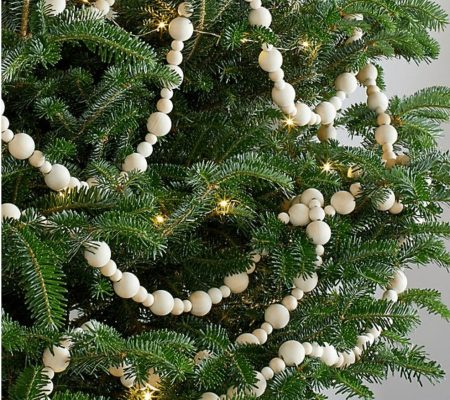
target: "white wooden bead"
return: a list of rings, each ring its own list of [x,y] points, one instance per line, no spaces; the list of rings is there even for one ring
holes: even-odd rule
[[[360,194],[361,196],[362,190],[361,183],[359,182],[355,182],[350,186],[350,190],[351,194],[355,197],[358,197]]]
[[[327,345],[323,347],[323,352],[321,356],[321,361],[327,365],[328,366],[332,366],[337,362],[339,357],[338,356],[336,349],[332,346],[331,345]]]
[[[325,250],[324,246],[320,245],[317,245],[315,249],[316,255],[319,256],[323,256],[324,252],[325,254]]]
[[[267,342],[268,336],[267,332],[263,329],[261,328],[257,328],[259,329],[255,329],[252,333],[258,340],[260,342],[258,343],[262,345]]]
[[[170,117],[166,114],[158,111],[151,114],[147,121],[147,127],[148,131],[156,136],[163,136],[167,135],[170,131],[172,126],[172,122]]]
[[[336,212],[336,211],[333,206],[329,205],[325,207],[324,210],[326,214],[326,215],[331,217],[335,216]]]
[[[383,152],[393,152],[393,144],[389,143],[386,143],[382,145],[382,148]]]
[[[157,136],[153,134],[149,133],[145,136],[145,141],[147,142],[151,145],[153,145],[157,143]]]
[[[376,67],[374,65],[370,64],[366,64],[359,72],[357,75],[357,79],[362,83],[364,83],[369,79],[376,80],[378,76],[378,71]]]
[[[193,7],[191,3],[187,2],[183,2],[181,3],[180,3],[177,9],[179,15],[185,17],[189,18],[190,17],[193,15]]]
[[[42,374],[46,375],[49,379],[53,379],[54,375],[55,377],[55,372],[52,368],[48,367],[44,367],[42,370]]]
[[[118,269],[117,269],[114,274],[109,277],[112,282],[116,282],[120,280],[122,277],[123,273]]]
[[[329,99],[329,103],[331,103],[338,112],[342,107],[343,103],[341,99],[339,97],[335,96],[334,96]]]
[[[398,134],[396,128],[391,125],[382,125],[375,129],[375,138],[378,144],[382,145],[387,144],[393,144],[397,141],[398,137]]]
[[[252,9],[249,14],[249,22],[251,26],[257,26],[269,28],[271,24],[272,20],[272,17],[270,11],[263,7],[261,7],[257,9]]]
[[[51,171],[45,175],[44,179],[47,186],[51,189],[55,191],[63,190],[67,188],[70,182],[70,173],[66,167],[60,164],[54,164]]]
[[[320,103],[315,109],[315,111],[321,118],[321,123],[326,125],[329,124],[333,123],[336,117],[336,108],[329,102],[325,102]]]
[[[382,160],[387,161],[385,162],[392,161],[390,164],[392,165],[392,166],[396,164],[395,159],[396,161],[396,154],[392,151],[387,151],[382,154]]]
[[[274,372],[271,368],[266,366],[261,371],[262,375],[264,376],[266,380],[271,380],[274,376]]]
[[[297,299],[293,296],[292,295],[288,295],[283,298],[282,303],[288,310],[289,311],[293,311],[297,308],[298,304],[298,303]]]
[[[173,109],[173,105],[172,101],[168,99],[162,98],[157,102],[156,107],[158,111],[163,113],[165,114],[169,114]]]
[[[340,98],[343,102],[347,97],[347,96],[345,92],[343,91],[337,91],[336,94],[336,96]]]
[[[326,222],[322,221],[312,221],[306,228],[307,236],[311,239],[314,244],[319,245],[325,245],[330,240],[331,236],[331,230],[329,226]]]
[[[214,304],[219,304],[222,300],[223,296],[221,290],[218,288],[211,288],[208,290],[208,294],[210,297],[213,305]]]
[[[399,201],[395,201],[393,206],[389,209],[389,212],[394,215],[400,214],[403,210],[404,209],[404,205]]]
[[[141,155],[146,158],[150,156],[153,152],[153,146],[149,143],[146,141],[142,141],[137,147],[137,152]]]
[[[136,171],[141,172],[145,172],[147,168],[147,162],[145,158],[145,157],[138,153],[132,153],[126,157],[122,165],[122,170],[126,172]]]
[[[149,307],[154,303],[154,299],[153,295],[149,293],[147,296],[147,297],[143,303],[142,303],[144,307]]]
[[[261,51],[258,60],[260,66],[264,71],[268,72],[272,72],[276,71],[280,69],[283,63],[283,58],[281,53],[276,48],[272,48],[270,51],[265,50]]]
[[[242,345],[259,345],[260,343],[257,337],[254,335],[250,333],[243,333],[236,338],[236,343]]]
[[[228,298],[231,294],[231,290],[228,286],[224,285],[223,285],[219,288],[222,294],[223,298]]]
[[[168,65],[167,68],[168,68],[174,72],[178,77],[179,78],[177,83],[173,83],[169,84],[170,88],[173,89],[178,88],[182,83],[184,78],[184,74],[182,69],[178,66],[174,65]]]
[[[316,267],[320,267],[323,263],[323,260],[321,256],[317,256],[315,262],[314,260],[314,264]]]
[[[395,195],[392,190],[388,189],[384,189],[384,194],[383,196],[384,200],[379,201],[375,206],[376,209],[380,211],[387,211],[394,205],[395,201]]]
[[[366,92],[367,96],[370,96],[372,94],[381,92],[380,88],[378,86],[374,85],[368,85],[367,88]]]
[[[283,212],[278,214],[278,219],[285,224],[288,224],[290,222],[290,218],[288,214],[285,212]]]
[[[332,196],[330,200],[331,204],[338,214],[347,215],[354,211],[356,204],[354,196],[350,192],[344,191],[338,191]]]
[[[17,133],[13,138],[8,144],[8,150],[15,159],[24,160],[30,157],[33,153],[35,149],[35,144],[33,138],[27,134],[23,133]]]
[[[281,68],[277,70],[269,73],[269,78],[274,82],[278,82],[283,81],[284,77],[284,72]]]
[[[403,293],[406,290],[407,286],[407,278],[403,271],[399,270],[397,271],[396,271],[393,278],[390,282],[388,288],[394,290],[399,294]]]
[[[47,15],[55,16],[61,13],[65,10],[66,6],[66,0],[44,0],[44,5],[46,6],[45,10],[46,10]]]
[[[280,107],[285,107],[289,108],[286,113],[291,114],[293,110],[290,110],[291,106],[296,110],[294,103],[296,94],[293,86],[288,83],[284,83],[286,84],[281,88],[277,88],[276,85],[272,90],[272,98],[275,104],[276,104]]]
[[[86,260],[89,265],[95,268],[100,268],[106,265],[110,261],[111,257],[111,252],[110,248],[106,242],[100,241],[94,241],[87,245],[84,252],[84,256]]]
[[[353,74],[346,72],[341,74],[336,78],[335,85],[335,87],[337,91],[342,91],[349,95],[356,91],[358,84],[356,77]]]
[[[317,133],[317,136],[321,142],[324,142],[330,140],[336,140],[337,138],[337,132],[336,128],[332,125],[321,125]]]
[[[200,400],[218,400],[221,398],[214,393],[212,392],[206,392],[205,394],[204,392],[200,398]]]
[[[51,162],[45,161],[44,162],[40,168],[39,169],[41,173],[46,174],[50,172],[52,168]]]
[[[311,208],[309,212],[309,217],[311,221],[322,221],[325,217],[325,211],[320,207],[313,207],[315,208]]]
[[[172,295],[168,292],[164,290],[158,290],[153,292],[154,302],[150,308],[150,309],[155,315],[162,316],[170,314],[173,309],[174,305],[174,300]]]
[[[310,209],[305,204],[299,203],[295,204],[289,208],[289,222],[294,226],[305,226],[309,224],[310,222],[309,213]]]
[[[179,51],[174,50],[170,50],[167,54],[166,57],[167,63],[173,65],[179,65],[181,64],[183,60],[183,56],[181,52]]]
[[[202,291],[195,291],[190,295],[189,299],[192,304],[192,308],[191,313],[196,316],[200,317],[205,315],[209,313],[212,307],[212,301],[210,296],[206,292]]]
[[[176,316],[180,315],[184,313],[184,304],[182,300],[178,298],[174,298],[174,306],[171,312],[171,314]]]
[[[246,271],[247,274],[249,275],[253,273],[254,273],[254,272],[256,268],[256,264],[255,263],[251,263],[253,264],[250,264]]]
[[[285,327],[289,323],[290,317],[289,312],[286,307],[280,304],[271,304],[266,310],[264,315],[265,321],[272,325],[273,329],[281,329]]]
[[[398,295],[396,291],[392,290],[388,290],[384,292],[382,298],[385,300],[393,302],[397,302],[398,300]]]
[[[307,356],[311,355],[313,348],[311,344],[312,343],[307,342],[303,342],[302,345],[304,349],[305,353],[306,357]]]
[[[12,130],[8,129],[7,129],[2,132],[1,137],[3,142],[8,143],[14,138],[14,134]]]
[[[285,363],[281,358],[278,357],[272,358],[269,363],[269,367],[273,370],[275,374],[281,373],[286,368],[286,364]]]
[[[324,203],[324,198],[322,194],[319,190],[312,188],[310,188],[306,190],[301,194],[300,199],[301,203],[306,204],[304,205],[309,205],[313,199],[315,199],[319,200],[321,206],[323,207]]]
[[[247,289],[249,283],[249,279],[248,275],[244,272],[227,276],[224,279],[224,284],[229,287],[232,293],[236,294],[241,293]]]
[[[94,5],[97,10],[99,10],[101,16],[106,16],[110,11],[110,7],[109,3],[105,0],[96,0],[96,3],[95,1]]]
[[[109,260],[104,266],[100,268],[100,271],[103,276],[110,277],[115,273],[117,269],[117,265],[116,264],[113,260]]]
[[[262,1],[260,0],[251,0],[249,4],[252,10],[253,9],[257,9],[261,7],[262,5]]]
[[[171,99],[173,96],[173,90],[169,88],[162,88],[160,92],[160,96],[165,99]],[[173,41],[172,44],[174,43]],[[183,42],[178,42],[181,43]]]
[[[283,343],[280,347],[278,353],[279,357],[282,358],[286,365],[287,366],[296,366],[300,365],[303,361],[305,357],[305,351],[301,343],[294,340],[290,340]]]
[[[63,371],[68,367],[70,360],[70,353],[68,349],[61,347],[57,346],[53,346],[52,349],[46,348],[43,354],[43,362],[44,366],[51,368],[54,372],[59,373]]]
[[[192,303],[188,300],[183,300],[184,308],[184,312],[187,313],[191,311],[192,309]]]
[[[265,330],[268,335],[269,335],[273,332],[273,328],[271,324],[267,322],[265,322],[261,324],[261,329]]]
[[[389,105],[389,101],[387,97],[384,93],[380,92],[376,93],[373,93],[370,95],[368,97],[367,103],[370,110],[376,111],[378,113],[384,113],[387,109]]]
[[[45,162],[45,158],[44,154],[40,151],[36,149],[28,160],[30,164],[31,165],[36,168],[40,168],[44,163]]]
[[[252,395],[256,397],[257,398],[263,395],[266,390],[267,386],[267,384],[266,380],[263,375],[259,372],[256,372],[256,384],[254,384],[250,390],[246,390],[246,394]]]
[[[322,356],[323,352],[323,347],[318,344],[317,342],[314,342],[310,345],[312,345],[311,357],[319,358]]]
[[[313,114],[309,106],[303,103],[299,102],[298,101],[295,105],[297,112],[294,118],[294,121],[297,126],[304,126],[308,125],[310,121]]]
[[[119,297],[127,299],[131,298],[136,295],[139,291],[140,287],[139,279],[132,273],[128,272],[124,272],[121,279],[113,284],[114,291]]]
[[[187,18],[179,16],[173,19],[169,24],[168,30],[171,37],[176,40],[181,41],[185,41],[191,38],[194,30],[192,22]]]
[[[141,286],[138,291],[132,298],[135,302],[142,303],[147,299],[148,293],[147,289],[145,287]],[[119,281],[117,284],[120,283]]]
[[[3,114],[5,110],[5,105],[3,100],[1,98],[0,100],[0,115],[4,115]]]
[[[124,375],[120,377],[120,381],[121,383],[124,387],[129,388],[133,387],[136,378],[135,375],[127,376],[129,375]]]
[[[2,115],[0,119],[1,121],[1,131],[3,132],[9,128],[10,124],[9,120],[6,116]]]
[[[300,276],[294,279],[294,285],[301,290],[306,293],[311,292],[317,285],[318,281],[318,277],[317,273],[313,273],[312,275],[308,276]]]
[[[6,218],[11,218],[16,220],[20,220],[21,214],[20,209],[15,205],[11,203],[3,203],[2,206],[2,220]]]

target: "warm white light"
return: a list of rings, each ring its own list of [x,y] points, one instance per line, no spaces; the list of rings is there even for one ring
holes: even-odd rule
[[[327,161],[327,162],[322,165],[322,170],[325,172],[330,172],[333,168],[332,169],[332,165],[331,163]]]

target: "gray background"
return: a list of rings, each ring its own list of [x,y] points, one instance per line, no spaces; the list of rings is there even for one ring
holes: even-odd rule
[[[395,95],[409,95],[422,88],[430,86],[450,86],[450,26],[446,31],[433,34],[441,45],[441,53],[440,58],[429,65],[425,64],[417,65],[413,63],[409,64],[400,60],[391,60],[384,62],[385,75],[387,88],[385,92],[389,97]],[[416,383],[410,383],[397,377],[391,377],[385,384],[372,386],[376,400],[406,399],[411,400],[450,400],[450,377],[446,377],[444,381],[434,386],[425,381],[422,388]],[[432,358],[440,363],[449,376],[450,374],[450,324],[436,317],[422,313],[423,323],[415,332],[413,336],[414,343],[424,345]],[[434,265],[407,271],[409,287],[424,288],[436,288],[442,292],[444,302],[450,306],[450,274],[444,269]],[[440,141],[442,149],[450,150],[450,125],[446,124],[443,136]],[[450,2],[446,0],[437,0],[446,10],[450,15]],[[450,221],[450,209],[446,207],[443,220]],[[356,101],[365,101],[364,93],[360,93],[360,98]],[[342,399],[337,396],[333,396],[335,400]],[[450,249],[450,243],[446,246]]]

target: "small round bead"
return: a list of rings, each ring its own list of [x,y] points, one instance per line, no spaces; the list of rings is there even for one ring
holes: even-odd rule
[[[258,60],[260,66],[264,71],[269,72],[274,72],[280,69],[283,63],[283,58],[281,53],[276,48],[272,48],[270,51],[265,50],[261,51]]]
[[[161,88],[160,94],[161,98],[167,99],[171,99],[173,96],[173,90],[169,88],[163,88],[162,90]]]
[[[292,296],[294,296],[297,300],[301,300],[303,298],[304,294],[303,290],[302,290],[299,288],[293,288],[291,292]]]
[[[270,11],[263,7],[261,7],[257,9],[252,9],[249,14],[249,22],[251,26],[259,26],[269,28],[271,24],[272,20],[272,17]]]
[[[16,220],[20,220],[21,214],[20,209],[15,205],[11,203],[3,203],[1,209],[2,207],[2,220],[6,218],[11,218]]]
[[[44,163],[45,162],[45,158],[44,154],[40,151],[39,150],[35,150],[32,155],[28,160],[30,164],[31,165],[36,168],[40,168]]]
[[[153,152],[153,146],[149,143],[146,141],[142,141],[137,147],[137,153],[138,153],[144,157],[149,157]]]
[[[382,113],[377,116],[377,124],[380,125],[390,125],[391,121],[391,117],[387,114],[386,113]]]
[[[325,217],[325,211],[320,207],[315,207],[309,210],[309,217],[311,221],[322,221]]]
[[[179,15],[185,17],[189,18],[190,17],[193,15],[193,5],[188,2],[183,2],[179,4],[177,10]]]
[[[117,269],[117,265],[116,264],[113,260],[109,260],[104,266],[100,268],[100,271],[103,276],[110,277],[115,273]]]
[[[307,355],[307,356],[311,355],[313,348],[311,344],[312,343],[307,342],[303,342],[302,344],[305,351],[305,355]]]
[[[331,103],[338,112],[342,107],[343,103],[341,99],[339,97],[335,96],[334,96],[329,99],[329,103]]]
[[[116,282],[120,280],[122,277],[123,273],[118,269],[117,269],[114,274],[109,277],[109,278],[112,282]]]
[[[317,245],[315,249],[316,255],[319,256],[323,256],[324,252],[325,254],[325,250],[324,246],[320,245]]]
[[[382,298],[385,300],[393,302],[397,302],[398,300],[398,295],[396,291],[392,290],[388,290],[384,292]]]
[[[280,358],[278,357],[274,357],[276,358],[271,359],[269,363],[269,367],[272,369],[275,374],[281,373],[286,367],[286,365],[284,361]]]
[[[326,214],[327,215],[331,217],[335,216],[336,212],[335,208],[333,206],[329,205],[325,207],[324,210]]]
[[[355,197],[359,196],[362,192],[362,190],[361,183],[357,182],[356,182],[352,184],[349,189],[351,194]]]
[[[284,77],[284,72],[281,68],[277,70],[269,73],[269,78],[274,82],[278,82],[283,81]]]
[[[289,311],[293,311],[297,308],[298,304],[298,303],[297,299],[293,296],[292,295],[288,295],[283,298],[282,303],[287,309]]]
[[[44,162],[40,168],[39,167],[40,172],[44,174],[48,174],[52,169],[52,166],[50,162],[48,161],[44,161]]]
[[[184,304],[182,300],[178,298],[174,298],[174,306],[171,312],[171,314],[176,316],[180,315],[184,313]]]
[[[362,83],[364,83],[368,80],[370,79],[372,80],[376,80],[378,76],[378,71],[377,69],[374,65],[370,64],[366,64],[359,72],[357,75],[357,79]]]
[[[154,297],[153,295],[149,293],[146,298],[144,302],[141,304],[146,307],[150,307],[154,302]]]
[[[179,51],[174,50],[170,50],[167,54],[166,57],[167,63],[173,65],[179,65],[181,64],[183,60],[183,56],[181,52]]]
[[[9,120],[6,116],[2,115],[0,119],[1,119],[1,132],[3,132],[9,128],[10,124]]]
[[[138,290],[138,291],[132,298],[135,302],[142,303],[147,299],[148,293],[145,287],[141,286],[140,287]]]
[[[149,133],[145,136],[145,141],[149,143],[151,145],[153,145],[157,143],[157,136]]]
[[[251,345],[251,344],[255,345],[259,345],[260,343],[257,337],[254,335],[250,333],[246,333],[239,335],[236,339],[236,343],[242,345]]]
[[[157,103],[156,107],[158,111],[163,113],[168,114],[173,110],[173,104],[171,100],[162,98]]]
[[[183,300],[184,307],[184,311],[185,313],[189,313],[192,309],[192,303],[188,300]]]
[[[403,271],[399,270],[395,272],[394,276],[390,282],[388,288],[394,290],[399,294],[403,293],[406,290],[407,286],[407,278]]]
[[[265,330],[269,336],[273,331],[273,328],[271,324],[267,322],[265,322],[261,324],[261,329]]]
[[[27,134],[23,133],[17,133],[13,138],[8,144],[8,150],[13,157],[20,160],[24,160],[30,157],[33,153],[35,149],[35,144],[33,138]]]
[[[14,134],[12,130],[8,129],[7,129],[3,131],[1,135],[2,139],[3,142],[8,143],[14,138]]]
[[[389,209],[389,212],[394,215],[400,214],[403,210],[404,209],[404,205],[401,202],[397,201],[396,201],[393,206]]]
[[[219,288],[222,294],[223,298],[228,298],[231,294],[231,290],[228,286],[224,285],[223,285]]]
[[[252,333],[258,340],[261,345],[267,342],[268,336],[267,332],[263,329],[261,328],[257,328],[259,329],[255,329]]]
[[[271,380],[274,376],[274,372],[270,367],[266,366],[261,371],[262,375],[264,376],[266,380]]]
[[[221,290],[218,288],[211,288],[208,290],[208,294],[210,297],[213,305],[214,304],[219,304],[222,300],[223,296]]]

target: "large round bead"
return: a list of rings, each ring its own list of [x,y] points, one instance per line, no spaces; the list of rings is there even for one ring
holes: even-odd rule
[[[182,17],[175,17],[169,24],[169,34],[174,40],[185,41],[191,38],[193,34],[194,28],[192,22],[188,18]]]
[[[265,321],[269,323],[274,329],[281,329],[285,327],[289,323],[290,317],[289,312],[286,307],[280,304],[271,304],[266,310],[264,315],[265,317]]]
[[[70,360],[70,353],[68,349],[61,347],[57,346],[53,346],[52,349],[46,348],[43,354],[43,362],[44,366],[49,367],[55,372],[58,373],[64,371],[68,367]]]
[[[283,58],[281,53],[275,48],[268,50],[263,50],[260,54],[258,60],[260,66],[264,71],[269,72],[273,72],[279,70],[283,63]]]
[[[242,272],[242,273],[235,274],[227,276],[224,279],[224,284],[230,288],[231,292],[236,294],[241,293],[247,289],[249,282],[249,278],[246,272]]]
[[[306,293],[312,291],[317,285],[318,281],[318,277],[317,273],[314,272],[312,275],[308,276],[300,276],[294,279],[294,285],[301,290]]]
[[[260,372],[256,372],[256,377],[257,381],[253,387],[249,390],[246,391],[246,393],[254,396],[258,398],[258,397],[262,396],[265,392],[267,387],[267,382],[265,378]]]
[[[335,85],[336,90],[345,92],[347,95],[351,94],[357,89],[358,85],[358,83],[356,78],[353,74],[346,72],[341,74],[336,78]]]
[[[17,133],[13,138],[8,144],[8,150],[14,158],[21,160],[27,159],[27,158],[31,157],[35,149],[35,144],[33,138],[27,134],[23,133]]]
[[[270,27],[272,20],[272,18],[271,14],[268,9],[264,8],[265,7],[261,7],[257,9],[252,9],[249,14],[249,22],[251,26],[257,26],[266,27],[266,28]]]
[[[322,102],[316,107],[315,111],[321,118],[321,123],[324,125],[332,124],[336,117],[336,109],[332,103],[328,102]]]
[[[309,209],[305,204],[299,203],[290,207],[288,212],[289,214],[289,219],[290,223],[294,226],[305,226],[309,224],[310,222],[309,213]]]
[[[2,220],[6,218],[11,218],[16,220],[20,219],[21,215],[20,209],[17,206],[12,203],[3,203],[2,206]]]
[[[127,299],[131,298],[137,294],[140,288],[140,283],[138,278],[132,273],[128,272],[124,272],[121,279],[113,284],[114,291],[119,297]]]
[[[297,112],[295,116],[294,117],[294,121],[297,126],[307,126],[310,121],[312,116],[312,112],[309,106],[304,103],[298,102],[294,105],[296,106]]]
[[[210,296],[206,292],[202,291],[194,291],[189,298],[190,302],[191,300],[192,306],[191,313],[196,316],[200,317],[205,315],[209,313],[212,307],[212,301]]]
[[[301,194],[300,199],[301,203],[302,203],[308,206],[310,204],[311,200],[315,199],[319,201],[321,206],[323,207],[324,205],[324,198],[322,194],[319,190],[312,188],[310,188],[306,190]]]
[[[335,127],[334,126],[330,124],[331,125],[321,125],[317,133],[317,136],[321,142],[324,142],[330,140],[336,140],[337,136],[337,131]]]
[[[306,230],[307,236],[311,239],[314,244],[319,245],[325,245],[330,240],[331,236],[331,230],[328,224],[323,221],[313,221],[307,226]]]
[[[384,192],[383,200],[377,202],[375,206],[377,210],[382,211],[387,211],[394,205],[395,201],[395,195],[392,190],[388,189],[387,188]]]
[[[172,295],[168,292],[164,290],[157,290],[152,294],[154,298],[154,302],[150,308],[151,312],[159,316],[164,316],[170,314],[174,306],[174,299]]]
[[[292,85],[288,83],[284,83],[281,88],[274,86],[272,90],[272,98],[275,104],[276,104],[280,107],[286,107],[294,103],[295,99],[295,94],[296,96],[295,90]]]
[[[145,172],[147,168],[147,162],[145,158],[145,157],[138,153],[132,153],[126,157],[122,165],[122,170],[126,172],[136,171],[141,172]]]
[[[296,366],[300,365],[303,361],[305,357],[305,350],[300,342],[294,340],[290,340],[283,343],[280,347],[278,353],[279,357],[282,358],[287,366]]]
[[[330,202],[332,206],[338,214],[345,215],[349,214],[355,210],[356,204],[354,196],[350,192],[344,191],[339,191],[332,195]]]
[[[45,175],[44,179],[47,186],[51,189],[55,191],[59,191],[65,189],[69,186],[71,175],[70,177],[70,173],[66,167],[60,164],[54,164],[51,171]]]
[[[84,252],[84,256],[89,265],[96,268],[100,268],[106,265],[110,261],[111,257],[111,252],[110,248],[106,242],[101,241],[93,242],[87,246]]]
[[[357,75],[357,79],[362,83],[364,83],[369,80],[375,81],[377,79],[378,75],[378,71],[376,67],[374,65],[370,64],[366,64],[359,72]]]
[[[384,93],[380,92],[371,93],[368,97],[367,103],[370,110],[375,111],[379,113],[384,112],[388,109],[389,101],[387,97]]]
[[[397,141],[398,137],[398,134],[396,128],[391,125],[380,125],[375,131],[375,138],[378,144],[382,145],[389,144],[393,144]]]
[[[156,136],[164,136],[169,133],[172,126],[171,118],[167,114],[160,112],[153,112],[149,117],[147,121],[147,127],[148,131]]]
[[[46,12],[48,15],[55,16],[61,13],[65,10],[66,6],[66,0],[44,0],[44,4]]]
[[[400,294],[406,290],[407,286],[407,278],[403,271],[399,270],[397,270],[393,278],[390,282],[389,285],[389,289],[395,290],[398,294]]]
[[[206,392],[205,394],[204,392],[199,400],[219,400],[220,398],[215,393],[211,392]]]
[[[327,366],[333,366],[339,359],[339,357],[336,350],[333,346],[327,345],[326,344],[323,348],[323,352],[320,358]]]

